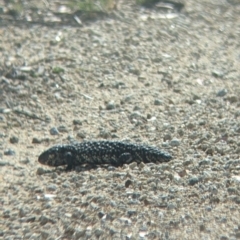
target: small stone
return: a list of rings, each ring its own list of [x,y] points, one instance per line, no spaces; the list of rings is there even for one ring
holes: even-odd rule
[[[137,167],[137,163],[135,162],[133,162],[129,164],[129,168],[131,169],[135,169],[133,168]]]
[[[180,145],[180,141],[177,139],[172,139],[170,143],[170,144],[172,147],[179,146]]]
[[[172,139],[171,133],[165,133],[163,137],[164,142],[165,142]]]
[[[212,211],[212,207],[211,206],[207,206],[206,205],[205,210],[208,212]]]
[[[30,216],[26,217],[22,217],[20,220],[20,222],[24,223],[33,222],[36,220],[36,216]]]
[[[77,133],[77,137],[82,138],[82,139],[86,138],[86,132],[84,131],[80,131]]]
[[[25,158],[27,159],[20,160],[20,163],[25,164],[29,164],[30,162],[29,158]]]
[[[49,222],[52,222],[49,218],[43,215],[42,215],[39,220],[40,220],[40,225],[44,225]]]
[[[139,169],[143,169],[146,165],[142,162],[139,164]]]
[[[105,129],[100,129],[100,131],[98,137],[102,138],[107,139],[111,137],[111,132],[109,130]]]
[[[215,70],[212,71],[212,75],[215,77],[222,78],[224,75],[223,71],[215,69]]]
[[[234,103],[238,101],[238,97],[236,95],[232,95],[228,97],[227,96],[227,100],[232,103]]]
[[[67,133],[68,131],[67,127],[62,125],[63,126],[60,126],[56,129],[60,132],[63,133]]]
[[[198,123],[201,127],[202,126],[206,125],[206,121],[204,120],[199,120]]]
[[[204,224],[200,224],[199,228],[201,232],[202,231],[205,231],[206,228]]]
[[[116,108],[114,101],[111,101],[106,104],[106,109],[108,110],[112,110]]]
[[[10,143],[15,144],[13,143],[18,143],[19,142],[19,138],[15,136],[12,136],[10,139]]]
[[[75,239],[82,239],[84,237],[86,230],[76,230],[74,234]]]
[[[199,178],[197,177],[193,177],[189,179],[189,185],[193,186],[194,185],[198,183],[199,182]]]
[[[132,183],[132,182],[129,178],[125,183],[125,187],[128,188]]]
[[[20,208],[18,214],[20,218],[21,216],[21,218],[26,216],[27,214],[28,212],[29,214],[29,209],[25,208],[21,207],[23,208]]]
[[[174,203],[168,203],[167,206],[168,211],[169,210],[176,209],[176,204]]]
[[[161,100],[157,99],[154,100],[154,105],[159,106],[159,105],[163,105],[163,102]]]
[[[5,161],[1,161],[0,159],[0,166],[6,166],[10,165],[9,162]]]
[[[129,209],[127,212],[128,216],[130,217],[134,215],[137,215],[137,211],[134,209]]]
[[[129,73],[131,73],[135,75],[140,76],[141,72],[140,70],[136,68],[131,66],[129,69]]]
[[[50,134],[53,135],[59,135],[59,132],[57,128],[55,127],[54,127],[50,129]]]
[[[71,226],[67,226],[67,227],[64,232],[64,234],[68,236],[72,236],[74,234],[75,230],[75,228]]]
[[[32,143],[37,144],[43,143],[42,142],[42,140],[34,137],[32,140]]]
[[[45,231],[41,231],[41,238],[44,239],[48,239],[48,238],[50,234],[49,233]]]
[[[185,169],[178,171],[178,175],[181,177],[183,177],[187,175],[187,173],[186,169]]]
[[[116,167],[112,166],[108,166],[107,170],[110,171],[115,171],[116,169]]]
[[[99,229],[95,229],[94,233],[97,238],[98,238],[103,235],[104,231],[103,233],[103,230]]]
[[[223,89],[219,91],[218,91],[217,95],[218,97],[222,97],[226,95],[228,91],[226,90],[228,89]]]
[[[5,218],[10,218],[10,210],[5,210],[4,212],[3,210],[2,217]]]
[[[235,237],[239,239],[240,237],[240,231],[238,231],[237,233],[236,231]]]
[[[138,78],[138,79],[140,82],[144,82],[146,79],[147,78],[143,75],[140,75]]]
[[[38,168],[36,173],[38,174],[36,175],[42,175],[47,172],[42,168]]]
[[[211,165],[211,160],[209,159],[205,159],[203,160],[198,163],[200,165],[198,166],[207,165]]]
[[[5,122],[6,120],[4,116],[0,116],[0,122]]]
[[[4,155],[11,156],[15,155],[15,151],[11,149],[6,149],[8,150],[4,151]]]
[[[48,191],[56,191],[57,189],[57,185],[53,184],[48,185],[46,188]]]
[[[223,235],[220,237],[220,240],[228,240],[229,238],[227,236]]]
[[[195,128],[195,123],[189,122],[186,126],[188,129],[192,129]]]
[[[105,215],[105,213],[103,212],[99,212],[98,215],[98,216],[101,220]]]
[[[73,124],[76,125],[82,125],[82,121],[78,119],[74,119],[76,120],[73,120]]]

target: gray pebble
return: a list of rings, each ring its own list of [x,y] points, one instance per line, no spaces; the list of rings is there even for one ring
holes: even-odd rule
[[[217,95],[218,97],[222,97],[226,95],[228,91],[226,90],[228,89],[223,89],[219,91],[218,90]]]
[[[67,127],[62,125],[58,127],[57,130],[62,133],[67,133],[68,131]]]
[[[212,75],[215,77],[222,78],[224,76],[224,72],[220,70],[215,69],[215,70],[212,71]]]
[[[58,186],[54,184],[51,184],[49,185],[45,188],[49,191],[56,191],[58,187]]]
[[[135,75],[140,76],[141,72],[140,70],[132,66],[130,66],[129,71],[129,73],[131,73]]]
[[[37,144],[39,144],[43,141],[41,139],[33,137],[35,138],[32,139],[32,143]]]
[[[133,169],[138,166],[137,162],[133,162],[129,164],[129,168],[132,169]]]
[[[197,177],[194,177],[190,178],[188,182],[190,186],[191,185],[192,186],[198,183],[199,182],[199,178]]]
[[[44,239],[50,239],[48,238],[50,234],[48,233],[50,232],[45,231],[41,231],[41,238]]]
[[[22,217],[20,220],[20,222],[25,223],[34,222],[36,220],[36,216],[29,216],[25,217]]]
[[[211,165],[212,161],[209,159],[205,159],[203,160],[198,163],[200,165],[198,166],[207,165]]]
[[[29,213],[29,209],[21,207],[19,210],[19,217],[21,217],[21,218],[26,216],[27,213]]]
[[[59,132],[57,128],[55,127],[54,127],[50,129],[50,134],[53,135],[59,135]]]
[[[129,209],[127,212],[128,216],[130,217],[137,214],[137,211],[134,209]]]
[[[116,108],[114,101],[111,101],[106,104],[106,109],[108,110],[112,110]]]
[[[227,236],[223,235],[220,237],[220,240],[228,240],[229,238]]]
[[[163,105],[163,104],[162,100],[156,99],[154,101],[154,105],[159,106],[159,105]]]
[[[180,145],[180,141],[177,139],[172,139],[170,143],[170,144],[172,147],[179,146]]]
[[[78,119],[74,119],[73,122],[74,125],[82,125],[82,121]]]
[[[82,139],[86,138],[87,135],[85,131],[80,131],[77,133],[77,137],[82,138]]]
[[[238,101],[238,97],[235,95],[231,95],[227,97],[227,99],[230,103],[234,103]]]
[[[45,173],[46,173],[46,169],[45,171],[42,167],[40,167],[38,168],[36,173],[38,174],[36,175],[41,175]]]
[[[4,155],[11,156],[15,155],[15,151],[11,149],[6,149],[8,150],[4,151]]]
[[[75,239],[82,239],[80,238],[84,237],[86,230],[83,230],[79,229],[75,231],[74,235]]]
[[[19,138],[15,136],[12,136],[10,139],[10,143],[15,144],[13,143],[18,143],[19,142]]]
[[[10,165],[9,162],[1,160],[0,161],[0,166],[6,166]]]
[[[99,229],[95,229],[94,231],[94,235],[98,238],[102,235],[103,235],[103,230]]]
[[[207,206],[206,205],[205,210],[208,212],[212,211],[212,207],[211,206]]]
[[[29,158],[25,158],[25,159],[19,161],[20,163],[25,164],[29,164],[30,162]]]
[[[168,211],[169,210],[176,209],[176,204],[174,203],[168,203],[167,206]]]
[[[128,179],[125,183],[125,187],[128,188],[131,184],[132,186],[132,180]]]

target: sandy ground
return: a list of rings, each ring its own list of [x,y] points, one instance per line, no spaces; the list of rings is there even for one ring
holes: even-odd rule
[[[9,11],[6,2],[0,2],[0,107],[0,239],[222,239],[240,239],[240,157],[240,19],[240,4],[239,0],[219,1],[190,1],[185,1],[181,11],[163,8],[146,9],[137,7],[133,2],[122,3],[108,16],[96,14],[94,21],[81,20],[81,13],[67,14],[66,8],[62,14],[53,14],[62,5],[54,1],[45,7],[46,1],[29,1],[34,7],[23,9],[20,13]],[[40,153],[55,144],[67,143],[93,139],[111,139],[145,143],[156,146],[172,154],[173,161],[163,164],[131,164],[116,168],[112,167],[91,169],[82,168],[69,172],[40,165],[37,160]]]

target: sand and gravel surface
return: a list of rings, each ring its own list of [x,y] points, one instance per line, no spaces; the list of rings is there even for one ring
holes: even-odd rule
[[[0,239],[146,239],[212,239],[229,240],[240,239],[240,56],[240,2],[236,0],[189,0],[183,2],[184,6],[180,11],[162,7],[147,9],[137,7],[133,1],[122,2],[108,15],[95,17],[94,21],[81,20],[81,15],[68,14],[63,19],[53,12],[67,12],[66,8],[56,1],[29,1],[35,8],[26,4],[20,13],[8,10],[8,1],[0,1],[0,192]],[[56,144],[94,139],[128,140],[156,146],[173,155],[173,160],[163,164],[131,164],[116,168],[112,166],[89,168],[83,166],[67,173],[62,167],[56,169],[40,165],[37,160],[42,151]]]

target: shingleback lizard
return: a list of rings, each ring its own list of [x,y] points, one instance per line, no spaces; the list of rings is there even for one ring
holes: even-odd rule
[[[147,163],[151,162],[156,163],[167,162],[173,159],[171,155],[155,147],[150,146],[119,141],[86,141],[86,142],[70,144],[68,145],[56,145],[45,151],[39,156],[38,161],[42,164],[55,167],[63,165],[67,165],[67,170],[70,170],[74,167],[78,165],[85,164],[95,165],[102,164],[110,164],[116,166],[122,165],[126,163],[129,163],[134,161],[138,163],[142,162]]]

